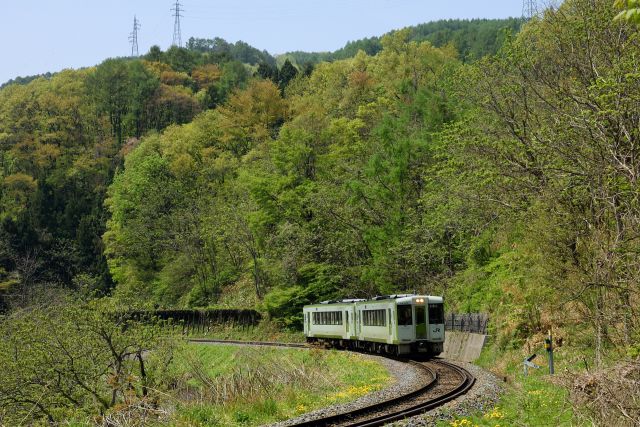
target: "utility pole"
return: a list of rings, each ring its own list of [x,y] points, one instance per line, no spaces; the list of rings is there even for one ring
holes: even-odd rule
[[[537,1],[535,0],[523,0],[523,8],[522,15],[523,19],[528,20],[538,15],[538,10]]]
[[[131,46],[131,57],[138,57],[139,55],[138,40],[138,31],[140,28],[140,22],[138,21],[136,16],[134,14],[134,19],[133,30],[130,35],[129,39]]]
[[[172,46],[182,47],[181,27],[180,22],[180,18],[184,16],[180,13],[185,11],[181,9],[182,5],[180,4],[179,0],[176,0],[174,7],[171,9],[174,13],[174,17],[175,19],[174,24],[174,28],[173,41]]]

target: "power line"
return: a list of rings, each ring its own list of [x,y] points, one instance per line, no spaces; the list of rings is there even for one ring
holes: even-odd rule
[[[523,6],[522,17],[527,20],[533,18],[533,17],[538,15],[538,10],[537,1],[535,0],[523,0]]]
[[[129,39],[131,46],[131,56],[134,57],[138,57],[139,55],[138,40],[138,31],[141,27],[140,22],[138,21],[136,16],[134,14],[134,19],[133,30],[130,34]]]
[[[182,6],[178,0],[175,1],[175,6],[170,10],[174,12],[174,19],[175,17],[174,23],[173,46],[182,47],[181,26],[180,19],[184,16],[180,13],[185,11],[181,8]]]

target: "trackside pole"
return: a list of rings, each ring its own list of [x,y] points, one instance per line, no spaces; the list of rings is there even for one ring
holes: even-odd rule
[[[552,334],[551,330],[548,331],[548,336],[545,340],[545,348],[548,354],[549,366],[549,373],[553,376],[554,372],[553,347]]]

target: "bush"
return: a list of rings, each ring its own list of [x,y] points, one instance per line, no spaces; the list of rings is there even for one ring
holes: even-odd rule
[[[0,364],[2,371],[0,378],[0,425],[16,425],[20,423],[59,422],[72,418],[107,416],[117,409],[139,402],[135,407],[147,407],[152,400],[154,373],[149,364],[151,350],[157,350],[169,341],[161,337],[162,330],[151,322],[143,323],[134,319],[108,299],[86,302],[64,297],[61,301],[50,302],[15,312],[0,322]],[[162,367],[167,362],[156,364]]]

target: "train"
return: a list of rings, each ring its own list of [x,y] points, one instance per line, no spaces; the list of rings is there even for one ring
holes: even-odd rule
[[[430,356],[437,356],[442,352],[445,338],[444,311],[444,297],[412,294],[382,295],[371,299],[348,299],[332,301],[324,301],[320,303],[303,307],[304,334],[308,343],[322,343],[338,348],[357,350],[393,355],[408,355],[421,353]]]

